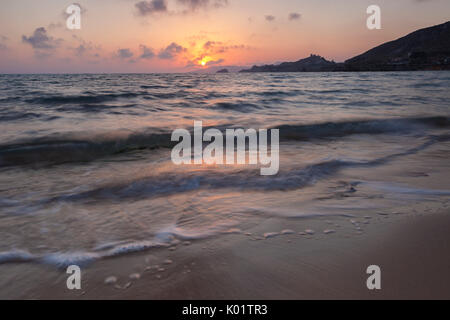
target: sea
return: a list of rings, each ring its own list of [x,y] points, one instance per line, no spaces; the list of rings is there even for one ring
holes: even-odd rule
[[[435,204],[447,207],[450,199],[450,72],[422,72],[169,74],[90,74],[0,75],[0,263],[39,263],[59,267],[75,264],[89,264],[99,260],[172,245],[181,241],[197,241],[235,232],[242,233],[270,219],[318,219],[325,217],[358,217],[416,210],[420,205]],[[229,128],[279,129],[279,172],[272,176],[262,176],[256,165],[175,165],[171,159],[171,135],[174,129],[192,130],[195,121],[202,121],[203,126],[223,131]]]

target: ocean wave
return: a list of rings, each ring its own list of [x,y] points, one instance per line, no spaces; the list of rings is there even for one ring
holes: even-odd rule
[[[168,87],[169,86],[155,85],[141,85],[140,88],[143,89],[167,89]]]
[[[338,160],[333,160],[314,164],[301,168],[293,169],[279,173],[275,176],[261,176],[258,170],[245,170],[229,173],[213,171],[207,171],[200,173],[187,172],[182,174],[166,173],[117,184],[102,186],[85,192],[62,195],[42,201],[43,203],[62,202],[109,202],[146,199],[202,190],[233,189],[243,191],[283,191],[303,188],[313,184],[320,180],[335,174],[343,168],[353,166],[367,166],[381,164],[381,160],[370,162],[353,162]]]
[[[138,105],[134,104],[115,105],[101,104],[97,104],[89,104],[67,105],[62,105],[55,110],[62,112],[73,112],[96,113],[100,113],[104,112],[109,113],[121,113],[116,109],[128,109],[126,113],[135,114],[139,114],[143,112],[138,109],[133,109]]]
[[[450,117],[437,116],[435,117],[411,118],[377,119],[373,120],[362,120],[335,122],[331,122],[315,124],[295,125],[283,125],[276,127],[280,129],[280,139],[285,140],[308,140],[322,138],[333,138],[346,136],[356,134],[373,134],[402,133],[413,132],[418,130],[432,128],[446,128],[450,127]]]
[[[42,138],[9,145],[0,146],[0,167],[10,166],[31,165],[46,165],[90,161],[110,155],[119,154],[136,150],[169,147],[175,145],[171,140],[171,135],[163,133],[142,133],[138,134],[133,134],[120,138],[103,138],[93,137],[92,140],[85,140],[69,139],[72,137],[50,138]]]
[[[105,201],[109,202],[122,201],[129,199],[136,200],[153,198],[194,191],[205,190],[230,189],[242,191],[283,191],[300,189],[314,184],[319,181],[334,175],[344,168],[371,167],[380,166],[401,157],[414,154],[425,149],[438,142],[450,140],[450,135],[433,137],[420,145],[403,151],[367,161],[353,161],[337,159],[315,163],[304,167],[287,169],[273,176],[261,176],[258,170],[242,170],[231,172],[218,171],[214,170],[180,172],[176,173],[163,173],[120,183],[105,185],[91,190],[63,195],[43,200],[42,203],[63,202],[100,202]]]
[[[135,253],[177,244],[182,240],[196,240],[203,239],[222,234],[228,234],[237,230],[229,228],[235,224],[216,222],[204,229],[192,230],[186,230],[183,228],[175,226],[162,230],[153,235],[153,239],[143,240],[133,240],[104,243],[88,250],[62,251],[34,254],[26,250],[19,250],[15,249],[8,251],[0,252],[0,264],[17,263],[36,263],[48,265],[58,268],[66,268],[71,265],[76,265],[83,267],[105,258],[111,258],[128,254]]]
[[[134,98],[144,94],[146,94],[146,92],[139,93],[129,92],[127,93],[115,93],[117,94],[110,93],[106,94],[84,95],[69,95],[65,96],[61,95],[55,96],[49,96],[33,98],[24,101],[31,104],[52,105],[77,104],[87,104],[102,103],[107,102],[114,101],[121,98]]]
[[[40,118],[43,117],[39,114],[31,112],[24,112],[26,113],[20,112],[10,112],[7,114],[0,114],[0,122],[7,121],[25,120],[27,119]]]
[[[116,133],[104,134],[100,136],[93,135],[91,139],[78,138],[79,134],[68,135],[57,137],[44,137],[0,146],[0,167],[10,166],[59,164],[63,163],[91,161],[107,156],[145,149],[172,148],[177,142],[171,142],[171,133],[157,128],[118,137]],[[325,139],[342,137],[355,134],[377,134],[414,132],[416,134],[429,128],[450,128],[450,117],[426,117],[424,118],[410,118],[363,120],[294,125],[283,125],[272,127],[280,130],[280,141]],[[222,126],[222,132],[226,126]]]
[[[3,263],[9,263],[26,262],[34,260],[34,256],[28,252],[23,250],[13,250],[5,252],[0,252],[0,264]]]
[[[21,97],[17,96],[15,97],[10,97],[4,98],[0,98],[0,103],[6,103],[20,101],[21,99]]]
[[[254,92],[255,95],[267,97],[268,96],[287,97],[289,97],[303,95],[305,94],[305,92],[301,90],[289,90],[285,91],[281,90],[264,90],[266,91],[262,91]]]
[[[229,110],[241,112],[250,112],[257,109],[261,109],[261,106],[252,103],[244,102],[221,102],[214,104],[214,106],[213,107],[222,109],[227,110]]]

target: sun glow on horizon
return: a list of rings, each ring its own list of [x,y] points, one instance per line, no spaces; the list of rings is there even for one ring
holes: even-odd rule
[[[200,58],[199,57],[198,62],[199,66],[204,67],[208,66],[208,64],[209,62],[215,60],[213,59],[209,56],[204,56]]]
[[[226,66],[247,67],[254,65],[273,64],[284,61],[297,61],[314,53],[331,60],[342,62],[379,45],[405,35],[413,31],[448,21],[450,1],[416,1],[410,0],[384,1],[382,23],[386,27],[378,31],[367,30],[366,22],[366,5],[360,0],[349,0],[333,2],[323,1],[304,1],[300,6],[296,0],[282,0],[276,6],[270,0],[196,0],[133,1],[111,0],[107,5],[100,1],[79,0],[81,11],[81,29],[67,29],[68,16],[64,13],[69,4],[54,0],[26,1],[3,0],[0,12],[0,73],[41,73],[178,72],[188,72]],[[169,4],[157,10],[151,6],[139,5],[144,3],[151,4],[159,3]],[[423,19],[411,18],[423,13]],[[398,4],[403,1],[409,5]]]

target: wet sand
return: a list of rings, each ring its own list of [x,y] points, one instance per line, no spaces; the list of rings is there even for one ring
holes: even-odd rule
[[[8,264],[0,266],[0,298],[5,299],[244,299],[450,299],[450,210],[447,202],[438,208],[425,205],[416,208],[414,212],[400,212],[382,213],[354,218],[346,217],[324,217],[317,219],[268,220],[247,233],[236,231],[218,238],[182,243],[175,246],[100,261],[82,269],[82,290],[69,291],[66,287],[67,275],[64,270],[36,264]],[[378,291],[369,291],[366,286],[366,268],[373,264],[381,266],[382,289]],[[116,277],[109,279],[110,284],[104,283],[107,277]],[[275,233],[263,235],[267,229]]]

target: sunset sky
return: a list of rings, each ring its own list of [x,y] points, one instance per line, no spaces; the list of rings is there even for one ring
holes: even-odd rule
[[[67,30],[65,9],[73,2],[57,0],[1,0],[0,5],[0,73],[73,73],[96,72],[183,72],[216,66],[239,66],[297,60],[314,53],[336,61],[343,61],[386,41],[395,39],[417,29],[442,23],[450,20],[450,0],[444,0],[212,0],[153,0],[149,1],[129,0],[81,0],[75,1],[82,7],[81,30]],[[368,30],[366,26],[366,8],[372,4],[380,5],[382,12],[382,30]]]

